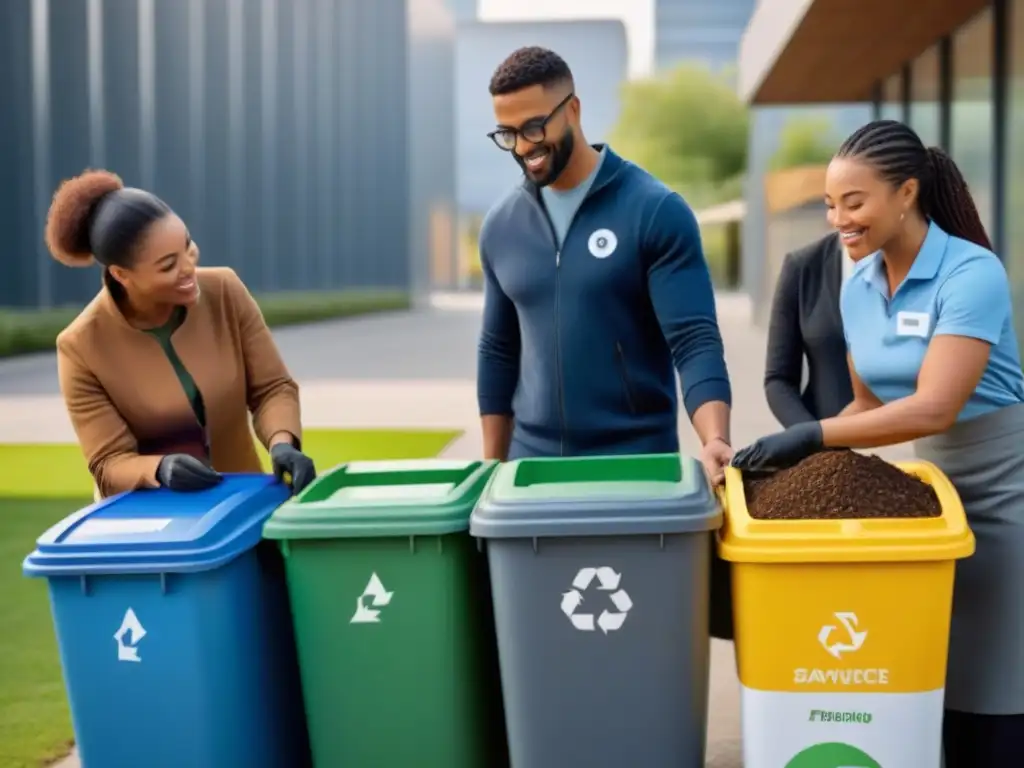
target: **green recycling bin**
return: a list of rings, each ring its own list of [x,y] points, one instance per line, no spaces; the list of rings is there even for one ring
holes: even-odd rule
[[[312,750],[316,766],[415,766],[419,768],[496,768],[508,762],[486,558],[468,534],[469,515],[495,466],[495,462],[436,460],[351,462],[333,468],[276,511],[264,526],[264,537],[279,541],[285,564]]]

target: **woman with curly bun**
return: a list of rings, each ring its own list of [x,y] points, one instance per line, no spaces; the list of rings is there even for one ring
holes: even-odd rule
[[[290,475],[293,490],[298,493],[316,477],[313,462],[301,452],[299,388],[285,367],[258,306],[235,272],[228,268],[198,268],[199,251],[183,221],[163,201],[147,191],[125,187],[118,175],[97,169],[63,182],[54,196],[46,224],[46,242],[55,259],[70,267],[84,267],[98,261],[103,270],[103,285],[97,296],[56,339],[60,386],[74,428],[101,497],[135,489],[163,486],[175,490],[199,490],[216,485],[222,472],[261,472],[250,428],[250,412],[257,437],[269,450],[276,476]]]

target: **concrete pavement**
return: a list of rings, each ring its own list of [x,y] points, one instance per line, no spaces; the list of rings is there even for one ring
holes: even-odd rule
[[[482,297],[475,295],[440,295],[425,310],[281,329],[274,333],[282,353],[301,386],[305,424],[320,427],[443,427],[465,430],[446,452],[450,457],[479,457],[481,448],[475,399],[475,348]],[[0,363],[0,417],[5,442],[75,441],[57,389],[54,355],[38,355]],[[717,303],[734,393],[733,440],[738,447],[778,428],[765,405],[762,386],[765,334],[751,323],[749,301],[741,295],[721,295]],[[712,651],[708,768],[741,768],[738,687],[731,644],[714,640]],[[684,451],[695,452],[699,445],[688,424],[680,427]],[[884,452],[888,458],[905,458],[908,449],[902,447]],[[73,768],[79,764],[72,755],[60,768]]]

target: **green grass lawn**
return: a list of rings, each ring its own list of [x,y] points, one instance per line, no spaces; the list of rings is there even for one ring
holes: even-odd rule
[[[80,449],[74,444],[6,444],[0,444],[0,498],[59,499],[92,497],[93,484]],[[308,429],[304,433],[304,450],[310,455],[321,472],[343,462],[358,458],[413,458],[436,455],[460,433],[454,431],[438,430],[417,431]],[[266,471],[270,471],[269,458],[260,446],[259,451]]]
[[[0,768],[35,768],[68,752],[72,731],[53,631],[45,581],[23,578],[20,565],[42,532],[72,512],[91,502],[92,485],[77,446],[54,445],[34,446],[0,445]],[[418,458],[435,456],[459,433],[448,431],[338,430],[308,430],[305,446],[321,471],[348,460]]]
[[[21,571],[22,560],[32,550],[35,538],[47,528],[92,499],[84,497],[80,499],[18,500],[0,499],[0,673],[0,766],[7,768],[34,768],[45,761],[66,754],[72,733],[53,631],[45,582],[23,578]]]

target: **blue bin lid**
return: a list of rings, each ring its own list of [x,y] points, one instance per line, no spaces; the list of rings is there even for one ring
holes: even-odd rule
[[[228,474],[216,487],[200,492],[176,492],[165,489],[139,490],[112,496],[76,512],[44,533],[37,541],[37,548],[23,561],[23,574],[32,577],[69,576],[111,574],[178,573],[205,571],[223,566],[260,542],[262,525],[279,505],[289,497],[288,487],[265,474]]]
[[[701,465],[694,459],[676,454],[636,455],[522,459],[501,464],[493,474],[470,519],[470,532],[474,537],[486,539],[607,536],[698,533],[717,530],[722,524],[722,513],[706,479]]]

